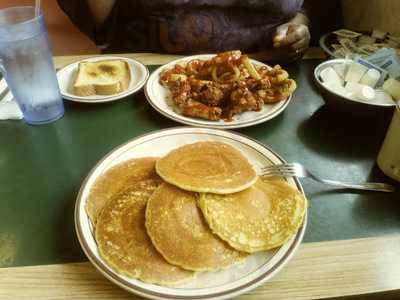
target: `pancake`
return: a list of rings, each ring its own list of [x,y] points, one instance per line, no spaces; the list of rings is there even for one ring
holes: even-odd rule
[[[241,191],[251,186],[257,179],[256,174],[252,167],[242,153],[226,143],[206,141],[186,145],[171,151],[169,154],[157,161],[156,166],[157,173],[167,182],[180,188],[188,191],[213,193],[220,194],[227,194]]]
[[[193,278],[194,273],[168,263],[157,251],[154,247],[146,231],[145,224],[145,212],[148,199],[161,181],[156,178],[149,178],[135,184],[128,190],[116,196],[106,203],[97,220],[96,232],[96,239],[100,255],[107,264],[116,271],[129,277],[136,278],[148,283],[164,285],[172,285],[187,281]]]
[[[235,249],[251,253],[258,251],[271,249],[280,246],[293,236],[298,230],[302,223],[306,209],[306,199],[301,193],[286,182],[280,181],[264,181],[260,179],[253,186],[246,190],[241,192],[229,195],[201,194],[199,204],[205,218],[213,232],[231,245]]]
[[[149,200],[146,211],[146,225],[147,231],[154,245],[167,261],[173,264],[189,270],[198,271],[214,271],[226,268],[235,263],[243,261],[247,254],[234,250],[226,243],[212,233],[205,221],[200,210],[197,205],[198,194],[182,190],[165,182],[155,191]]]
[[[156,174],[154,169],[156,158],[150,157],[135,159],[126,161],[114,166],[108,170],[98,178],[96,180],[90,192],[85,208],[88,215],[93,225],[95,226],[97,217],[99,213],[107,201],[125,189],[131,184],[142,180],[148,178],[148,176]]]

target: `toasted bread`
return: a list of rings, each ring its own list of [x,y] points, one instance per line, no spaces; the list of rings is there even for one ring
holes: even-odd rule
[[[126,61],[118,59],[111,60],[106,60],[91,62],[81,62],[79,63],[77,76],[73,85],[74,93],[79,96],[106,95],[111,95],[122,92],[128,88],[131,78],[130,69],[128,64]]]

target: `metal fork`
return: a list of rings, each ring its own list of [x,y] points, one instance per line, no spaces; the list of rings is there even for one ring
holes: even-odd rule
[[[334,186],[345,188],[354,189],[375,191],[388,192],[394,192],[395,190],[394,186],[384,183],[365,183],[353,184],[336,181],[332,180],[322,179],[314,175],[299,163],[291,163],[287,164],[284,164],[268,166],[261,168],[261,177],[273,176],[292,177],[301,177],[299,178],[307,177],[311,178],[318,182]]]

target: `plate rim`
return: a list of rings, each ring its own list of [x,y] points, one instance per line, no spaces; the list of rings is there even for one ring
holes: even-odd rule
[[[60,88],[60,93],[62,97],[66,100],[79,103],[87,103],[91,104],[106,103],[116,101],[135,93],[141,89],[146,83],[150,75],[149,69],[146,65],[139,61],[135,59],[121,56],[111,55],[95,55],[71,63],[64,66],[57,71],[57,79],[59,74],[67,68],[77,64],[83,61],[99,61],[109,59],[119,59],[127,61],[128,63],[131,62],[138,65],[144,72],[145,75],[143,79],[139,81],[135,88],[126,90],[116,95],[111,95],[104,97],[100,99],[85,99],[85,97],[79,96],[73,96],[70,94],[65,94]]]
[[[322,48],[325,53],[334,58],[340,59],[342,57],[339,57],[335,56],[333,52],[331,51],[329,47],[326,43],[327,38],[331,36],[334,33],[332,32],[327,32],[320,37],[319,42],[320,47]]]
[[[127,284],[125,279],[121,278],[116,271],[110,270],[102,267],[105,263],[92,252],[84,237],[80,223],[80,207],[83,200],[82,194],[88,182],[92,175],[102,163],[116,152],[129,144],[139,140],[147,138],[153,135],[155,136],[169,132],[184,133],[188,132],[194,134],[196,130],[201,130],[203,134],[214,134],[224,137],[231,137],[238,136],[245,140],[249,140],[271,153],[277,159],[283,162],[286,162],[281,156],[268,146],[246,135],[240,133],[218,129],[206,128],[200,128],[184,126],[178,126],[154,131],[142,134],[129,140],[126,142],[115,147],[100,159],[90,171],[85,178],[81,185],[75,202],[74,213],[74,222],[76,234],[82,249],[89,260],[102,275],[120,287],[134,294],[151,299],[169,300],[176,299],[189,299],[194,300],[201,299],[205,300],[207,299],[220,300],[234,297],[253,289],[264,283],[274,276],[288,263],[299,247],[303,239],[308,220],[308,210],[307,208],[302,225],[292,240],[288,248],[269,269],[250,281],[242,284],[241,286],[233,287],[228,291],[217,292],[201,295],[192,296],[178,295],[171,295],[138,286],[132,283]],[[298,190],[305,196],[304,190],[301,183],[297,177],[292,177],[293,180]]]
[[[162,69],[182,61],[193,59],[214,57],[217,54],[197,54],[199,55],[194,55],[182,57],[171,61],[166,64],[160,66],[152,72],[147,81],[144,88],[144,93],[147,100],[152,107],[161,114],[166,117],[174,121],[182,124],[204,128],[223,129],[230,129],[243,128],[257,125],[271,120],[281,114],[287,107],[291,101],[293,97],[293,93],[287,98],[283,104],[270,114],[268,114],[255,120],[246,121],[241,123],[231,124],[229,122],[219,123],[208,120],[197,120],[196,118],[179,115],[176,117],[172,115],[167,111],[161,108],[155,103],[150,95],[150,91],[151,89],[149,85],[153,81],[153,77],[156,77],[161,69]],[[254,63],[270,67],[270,66],[262,62],[252,59],[250,60]],[[207,124],[202,123],[207,121]]]

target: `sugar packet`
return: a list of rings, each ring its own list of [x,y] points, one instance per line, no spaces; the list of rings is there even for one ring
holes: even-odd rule
[[[389,47],[394,48],[399,48],[400,46],[400,42],[399,42],[395,40],[387,39],[385,42]]]
[[[337,36],[350,39],[354,39],[362,35],[363,34],[359,33],[349,30],[345,29],[341,29],[333,32]]]
[[[396,55],[395,55],[388,58],[384,61],[380,67],[388,72],[391,78],[393,78],[397,80],[400,80],[400,60],[398,56]]]
[[[340,38],[339,42],[347,52],[353,53],[357,53],[359,52],[358,48],[354,42],[351,39],[345,38],[341,39]]]
[[[332,44],[331,46],[334,50],[338,50],[342,48],[342,45],[338,44]]]
[[[388,33],[387,39],[394,41],[400,44],[400,36],[396,36],[389,34]]]
[[[379,66],[384,62],[390,57],[394,55],[396,55],[396,51],[393,49],[385,48],[383,48],[377,51],[373,54],[369,56],[365,57],[365,59],[375,65]]]
[[[358,52],[361,54],[368,56],[374,53],[379,49],[372,45],[363,45],[358,47]]]
[[[376,38],[374,39],[379,39],[383,40],[386,36],[387,34],[388,33],[377,29],[374,29],[371,35],[371,37]]]
[[[334,50],[333,55],[334,57],[339,58],[343,58],[347,56],[348,55],[344,49],[343,48],[339,48],[341,49]]]
[[[375,65],[387,71],[390,76],[391,77],[395,79],[400,79],[400,59],[395,49],[391,48],[389,49],[385,48],[378,51],[374,54],[367,57],[364,59]]]
[[[376,38],[370,37],[372,36],[363,35],[361,36],[360,36],[357,42],[357,43],[359,46],[366,45],[370,45],[375,43],[376,42]]]

